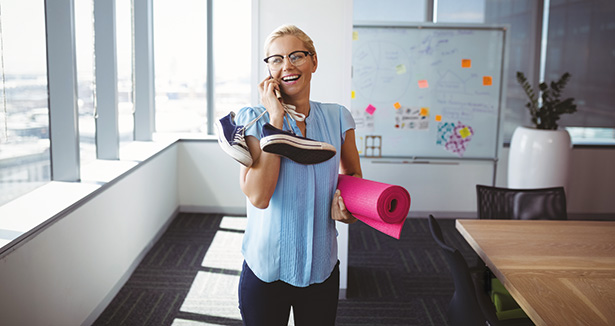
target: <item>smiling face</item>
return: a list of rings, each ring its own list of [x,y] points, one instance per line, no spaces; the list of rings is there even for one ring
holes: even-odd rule
[[[310,86],[312,73],[316,72],[317,64],[317,60],[316,55],[308,55],[304,63],[298,66],[294,66],[287,57],[284,58],[282,66],[276,70],[269,69],[272,77],[280,81],[281,92],[290,99],[309,99]],[[270,44],[266,56],[277,55],[287,56],[291,53],[297,51],[308,51],[304,43],[297,37],[290,35],[284,35],[273,40]]]

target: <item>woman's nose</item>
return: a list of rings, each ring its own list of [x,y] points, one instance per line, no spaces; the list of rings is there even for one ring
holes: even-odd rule
[[[291,62],[289,57],[287,56],[286,56],[283,61],[283,70],[288,70],[290,68],[294,67],[294,66]]]

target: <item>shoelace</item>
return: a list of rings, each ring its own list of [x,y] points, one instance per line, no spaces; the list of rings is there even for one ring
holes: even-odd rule
[[[296,108],[294,105],[286,104],[282,103],[286,113],[291,116],[294,120],[299,121],[304,121],[306,117],[304,114],[296,112]]]
[[[305,115],[296,111],[296,107],[293,105],[282,103],[286,113],[287,114],[297,121],[304,121],[306,117]],[[259,120],[268,112],[265,109],[259,116],[248,123],[240,130],[240,136],[243,140],[244,135],[244,131]],[[238,141],[239,133],[236,133],[234,139],[236,141]],[[242,144],[245,144],[245,141],[241,141]],[[285,117],[286,119],[286,114]]]
[[[239,131],[234,134],[234,137],[233,142],[239,145],[246,150],[250,151],[249,150],[247,144],[245,141],[245,136],[244,134],[245,128],[241,128]]]

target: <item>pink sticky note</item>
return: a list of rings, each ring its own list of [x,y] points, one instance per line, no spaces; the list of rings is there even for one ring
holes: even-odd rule
[[[419,88],[428,88],[429,84],[428,86],[428,81],[426,80],[419,80],[418,83]]]
[[[376,109],[373,105],[369,104],[365,110],[368,114],[373,115]]]

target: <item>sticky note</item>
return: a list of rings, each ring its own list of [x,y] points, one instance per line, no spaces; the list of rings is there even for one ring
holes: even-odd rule
[[[394,103],[394,106],[396,110],[400,109],[401,108],[401,104],[399,102],[395,102],[397,103]]]
[[[440,115],[436,115],[435,117],[435,121],[441,122],[440,121],[442,120],[442,116]]]
[[[358,31],[353,31],[353,35],[352,37],[353,41],[355,41],[359,39],[359,36]]]
[[[470,68],[471,66],[471,60],[469,59],[462,59],[461,64],[462,68]]]
[[[420,110],[420,111],[419,115],[422,116],[428,116],[429,114],[429,108],[423,107]]]
[[[373,115],[376,109],[373,105],[369,104],[365,110],[368,114]]]
[[[467,128],[469,127],[465,127],[461,129],[460,128],[459,133],[462,138],[465,138],[471,135],[471,133],[469,129]]]
[[[406,68],[404,64],[400,64],[396,66],[396,70],[397,74],[402,75],[400,74],[405,74],[407,72]]]
[[[356,95],[355,91],[351,91],[351,99],[355,99]]]
[[[491,86],[492,84],[492,77],[490,76],[483,76],[483,85],[486,86]]]
[[[419,88],[427,88],[429,87],[428,82],[427,80],[419,80],[418,83]]]

